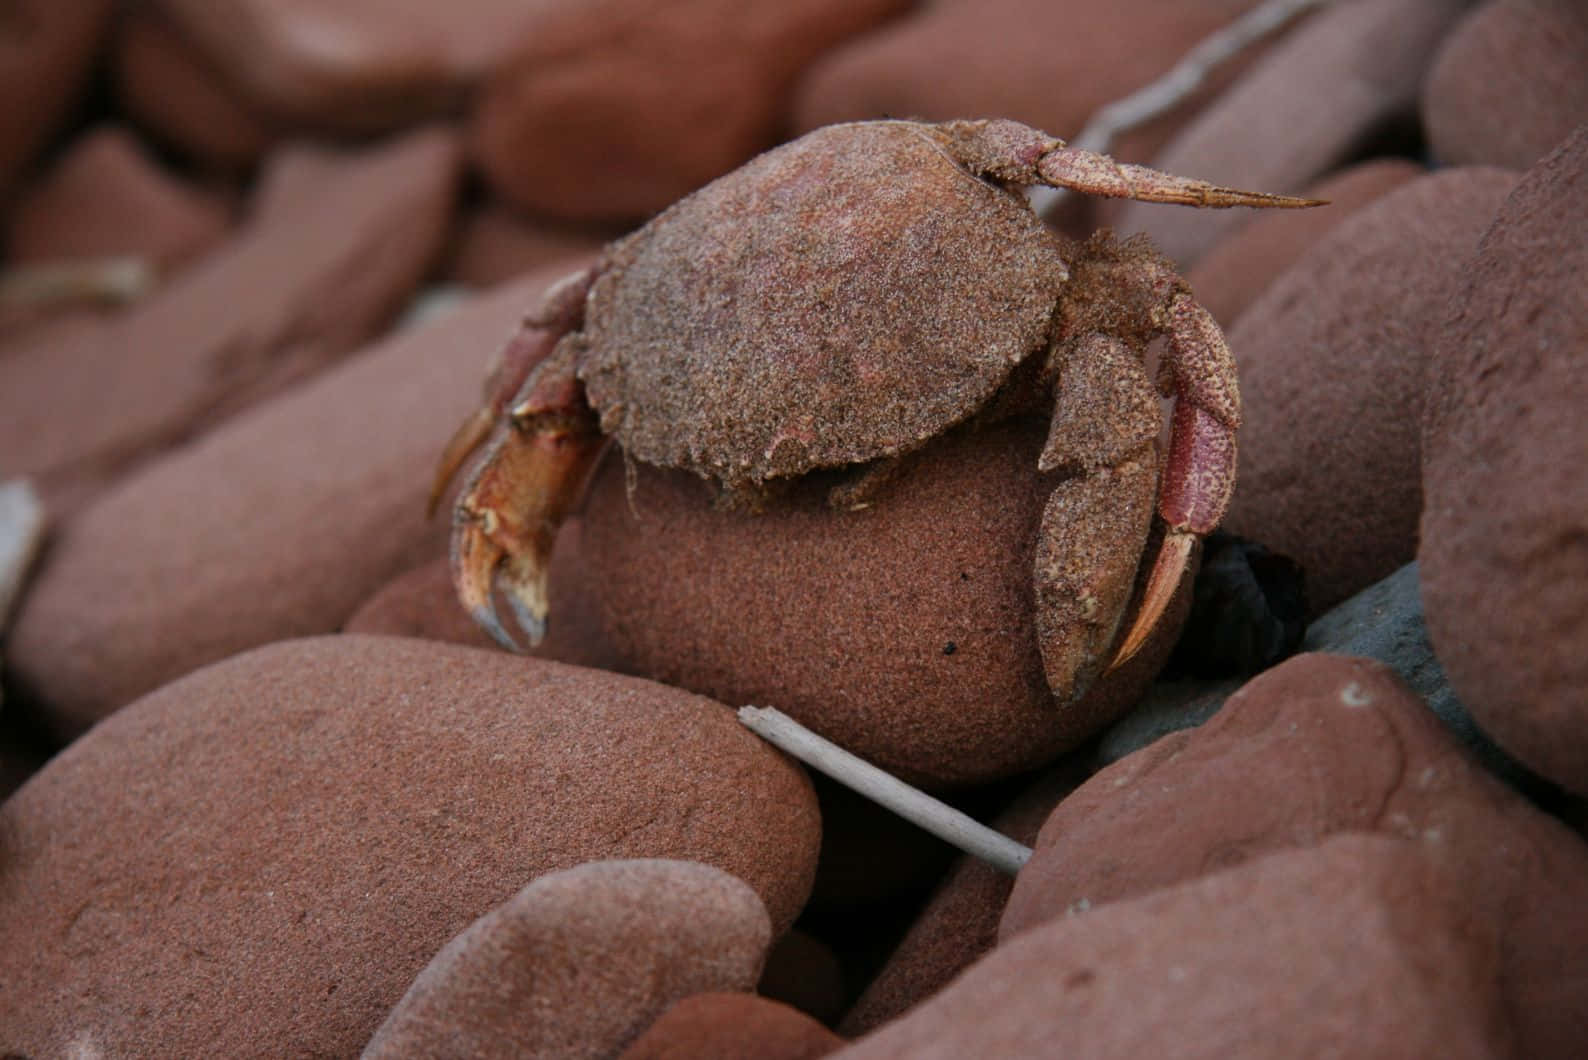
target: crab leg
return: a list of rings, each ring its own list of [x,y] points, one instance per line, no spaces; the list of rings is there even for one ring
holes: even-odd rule
[[[499,620],[492,600],[498,585],[532,646],[543,638],[548,610],[547,575],[555,535],[577,500],[583,482],[605,442],[597,418],[584,399],[583,386],[575,377],[572,350],[564,345],[532,374],[507,413],[507,428],[492,443],[470,477],[455,507],[451,557],[454,583],[461,602],[478,623],[509,651],[521,649]]]
[[[1150,570],[1133,623],[1121,641],[1109,669],[1119,667],[1140,649],[1165,611],[1186,568],[1194,543],[1217,526],[1227,509],[1234,488],[1237,454],[1236,437],[1240,416],[1235,365],[1222,334],[1211,315],[1183,290],[1174,292],[1166,309],[1168,339],[1167,362],[1176,395],[1167,457],[1160,482],[1158,510],[1168,529]]]
[[[1022,124],[1004,119],[946,122],[936,127],[947,148],[971,170],[1015,185],[1060,187],[1097,196],[1207,207],[1303,208],[1325,204],[1320,200],[1239,190],[1114,160],[1110,156],[1072,146]]]

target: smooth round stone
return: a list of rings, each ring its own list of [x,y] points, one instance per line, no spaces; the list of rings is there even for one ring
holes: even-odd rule
[[[704,862],[744,880],[766,906],[774,932],[786,930],[805,900],[814,872],[820,827],[813,793],[802,769],[739,725],[730,709],[689,693],[598,671],[412,639],[347,634],[278,643],[203,669],[132,704],[69,747],[0,807],[0,1015],[8,1048],[34,1057],[66,1054],[263,1056],[356,1054],[446,940],[541,876],[597,859],[663,858]]]
[[[424,968],[363,1052],[361,1060],[390,1060],[426,1056],[609,1057],[629,1044],[676,1002],[707,992],[752,990],[771,941],[771,925],[758,894],[735,876],[699,862],[660,859],[599,860],[542,876],[451,940]]]
[[[1588,450],[1588,375],[1588,292],[1581,279],[1588,270],[1588,127],[1580,127],[1564,144],[1527,172],[1461,269],[1462,284],[1452,292],[1433,338],[1423,436],[1423,507],[1419,556],[1429,636],[1455,691],[1482,728],[1520,762],[1577,794],[1588,794],[1588,541],[1588,481],[1581,458]]]

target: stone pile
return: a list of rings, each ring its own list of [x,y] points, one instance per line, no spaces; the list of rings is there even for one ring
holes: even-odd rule
[[[1037,471],[1047,420],[1019,414],[948,433],[892,469],[862,507],[834,514],[821,477],[749,505],[718,504],[694,477],[606,454],[556,541],[549,636],[522,658],[501,650],[456,602],[443,513],[424,512],[440,451],[479,402],[488,366],[547,288],[665,206],[784,140],[835,121],[1010,116],[1067,138],[1260,0],[724,2],[421,0],[18,0],[0,18],[0,473],[0,555],[0,1055],[706,1057],[1577,1056],[1588,1030],[1588,287],[1588,13],[1574,0],[1334,0],[1229,61],[1177,107],[1115,140],[1116,156],[1223,183],[1331,200],[1312,212],[1214,212],[1070,198],[1052,220],[1068,236],[1105,224],[1154,239],[1227,331],[1244,404],[1239,485],[1224,527],[1301,572],[1292,649],[1159,674],[1189,613],[1239,641],[1241,618],[1196,610],[1231,568],[1211,564],[1140,653],[1078,704],[1054,702],[1031,603],[1037,527],[1057,473]],[[777,706],[1033,849],[1016,877],[970,860],[773,749],[734,718],[742,703]]]

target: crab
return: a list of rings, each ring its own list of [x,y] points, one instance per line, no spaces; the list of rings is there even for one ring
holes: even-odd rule
[[[1037,629],[1047,681],[1059,701],[1074,701],[1096,677],[1133,657],[1160,622],[1200,539],[1219,523],[1233,490],[1240,411],[1235,365],[1219,328],[1175,270],[1143,240],[1066,240],[1033,214],[1020,189],[1045,184],[1105,196],[1204,206],[1304,207],[1314,200],[1234,190],[1122,163],[1009,120],[926,123],[891,120],[829,126],[772,150],[674,205],[551,289],[497,359],[484,406],[461,427],[441,457],[431,508],[472,452],[490,441],[455,502],[451,561],[456,592],[476,621],[506,648],[523,650],[495,613],[499,591],[532,645],[547,628],[547,569],[554,539],[609,438],[630,462],[690,471],[717,484],[723,504],[757,509],[784,483],[815,472],[848,471],[827,496],[839,508],[867,505],[913,454],[961,423],[1052,409],[1039,469],[1062,473],[1044,510],[1034,572]],[[1126,567],[1084,543],[1098,513],[1125,505],[1138,512]],[[1167,450],[1161,453],[1162,393],[1174,398]],[[1165,337],[1155,382],[1145,366],[1146,347]]]

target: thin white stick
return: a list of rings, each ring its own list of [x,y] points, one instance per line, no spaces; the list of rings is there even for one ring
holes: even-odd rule
[[[774,708],[746,706],[737,711],[741,722],[772,744],[940,838],[1013,876],[1031,856],[1031,849],[983,825],[958,810],[910,786],[820,736]]]
[[[22,266],[0,272],[0,305],[35,306],[75,302],[125,304],[138,300],[155,288],[157,277],[149,262],[136,258],[106,258],[100,259]]]
[[[18,596],[26,575],[37,554],[44,535],[45,519],[43,507],[36,493],[26,479],[0,483],[0,634],[4,633],[12,604]]]
[[[1200,41],[1166,74],[1133,93],[1099,108],[1082,132],[1069,142],[1070,146],[1104,154],[1118,135],[1165,113],[1194,93],[1217,67],[1299,15],[1331,0],[1269,0]],[[1071,191],[1063,188],[1034,187],[1028,190],[1028,200],[1034,212],[1048,220]]]

